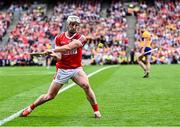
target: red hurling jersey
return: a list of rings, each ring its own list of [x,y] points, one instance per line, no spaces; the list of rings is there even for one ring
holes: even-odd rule
[[[83,41],[85,40],[81,38],[85,38],[83,37],[85,36],[78,33],[75,33],[72,37],[68,37],[66,32],[64,32],[56,36],[55,41],[56,47],[66,45],[70,43],[74,39],[81,41],[82,45],[82,47],[64,52],[60,53],[62,54],[62,56],[61,60],[60,60],[56,62],[56,66],[57,70],[58,68],[65,69],[73,69],[77,68],[81,66],[82,54],[82,48],[86,42],[87,41]]]

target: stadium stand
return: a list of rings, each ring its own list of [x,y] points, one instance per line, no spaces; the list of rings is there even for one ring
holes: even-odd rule
[[[53,47],[53,40],[57,34],[66,29],[65,21],[68,16],[74,14],[80,17],[82,21],[80,32],[86,35],[88,43],[84,46],[83,53],[83,58],[86,64],[115,64],[122,63],[120,64],[136,63],[136,59],[130,61],[129,54],[133,59],[135,56],[135,52],[139,50],[139,43],[141,39],[142,30],[146,29],[152,33],[153,49],[161,44],[161,47],[159,51],[152,54],[152,63],[180,63],[180,55],[179,46],[180,40],[179,35],[179,31],[180,3],[166,2],[155,2],[155,6],[149,6],[144,3],[139,3],[138,12],[136,8],[135,14],[137,21],[135,32],[135,49],[131,49],[131,52],[126,52],[129,47],[129,39],[127,35],[128,24],[126,16],[129,13],[125,7],[121,2],[115,1],[108,5],[106,5],[106,14],[101,15],[102,7],[102,1],[91,1],[83,2],[81,1],[73,3],[61,1],[53,4],[52,9],[52,13],[49,9],[46,4],[42,4],[34,3],[35,4],[25,3],[17,4],[13,3],[9,6],[7,12],[0,12],[0,41],[4,35],[5,35],[9,25],[12,21],[13,15],[19,15],[18,22],[10,33],[8,40],[8,44],[0,48],[0,66],[15,65],[43,65],[42,59],[38,60],[38,58],[31,58],[29,53],[34,52],[40,52]],[[47,12],[50,13],[48,16]]]
[[[2,39],[4,35],[5,35],[8,28],[12,20],[13,14],[14,13],[8,12],[0,12],[0,42],[2,42]]]

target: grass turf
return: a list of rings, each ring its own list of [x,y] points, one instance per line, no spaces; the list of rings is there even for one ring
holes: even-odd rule
[[[86,99],[83,91],[77,86],[74,87],[57,96],[54,100],[39,107],[27,118],[18,118],[5,124],[5,126],[78,126],[140,126],[161,125],[165,126],[180,125],[180,88],[179,84],[180,80],[180,70],[179,65],[156,65],[152,66],[152,72],[149,79],[142,79],[143,74],[142,70],[137,66],[121,66],[105,70],[90,78],[90,82],[96,94],[99,105],[103,118],[98,120],[93,118],[92,111],[90,106]],[[54,68],[47,70],[42,67],[15,67],[11,68],[0,68],[0,120],[23,108],[33,101],[40,95],[46,91],[53,76]],[[103,67],[101,66],[87,66],[84,70],[89,73]]]

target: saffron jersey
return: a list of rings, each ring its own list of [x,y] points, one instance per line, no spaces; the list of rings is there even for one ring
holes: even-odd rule
[[[141,43],[140,41],[140,46],[143,47],[151,47],[151,41],[142,41]]]

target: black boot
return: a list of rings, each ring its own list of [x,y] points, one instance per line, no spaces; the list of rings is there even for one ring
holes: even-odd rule
[[[146,72],[144,76],[142,77],[145,78],[149,78],[149,72]]]

